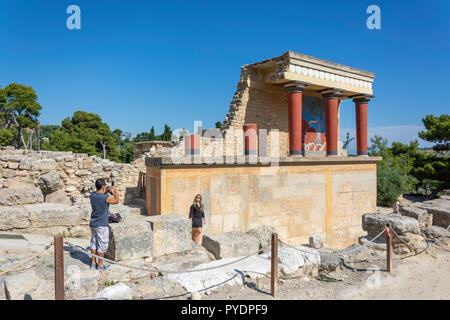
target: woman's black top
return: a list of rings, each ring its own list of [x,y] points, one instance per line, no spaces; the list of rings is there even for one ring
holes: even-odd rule
[[[202,227],[202,220],[204,217],[204,213],[198,205],[194,204],[192,204],[190,208],[189,218],[192,218],[192,227],[196,228],[201,227]]]

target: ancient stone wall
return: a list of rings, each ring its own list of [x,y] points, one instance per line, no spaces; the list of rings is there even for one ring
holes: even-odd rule
[[[120,204],[109,207],[111,212],[118,212],[125,217],[130,209],[122,205],[133,203],[135,198],[139,198],[141,194],[140,184],[145,172],[144,158],[137,159],[131,164],[117,163],[94,156],[69,152],[30,151],[16,150],[10,147],[1,147],[0,152],[0,231],[27,232],[54,234],[63,232],[73,236],[85,236],[89,234],[88,227],[91,209],[89,202],[89,194],[95,190],[94,182],[98,178],[104,178],[110,181],[114,180],[118,188]],[[140,214],[140,207],[135,207],[136,211]]]
[[[363,213],[374,212],[376,208],[376,163],[346,164],[316,164],[305,165],[288,165],[276,167],[238,166],[221,167],[209,166],[164,168],[160,169],[149,167],[148,176],[156,174],[155,170],[160,170],[161,187],[159,191],[161,202],[161,214],[179,214],[187,216],[189,208],[195,194],[202,193],[207,224],[204,229],[206,234],[212,234],[231,231],[245,231],[260,225],[270,225],[277,230],[281,238],[295,244],[307,243],[310,235],[320,234],[330,247],[342,247],[357,241],[358,236],[362,235],[361,218]]]
[[[16,150],[12,148],[0,148],[0,191],[4,188],[38,187],[42,190],[45,202],[53,202],[66,204],[86,202],[90,192],[95,190],[94,183],[97,178],[104,178],[110,180],[114,180],[118,187],[121,203],[129,203],[134,198],[139,196],[137,188],[139,176],[139,172],[146,172],[143,158],[138,159],[130,164],[117,163],[95,156],[71,152],[31,151]]]

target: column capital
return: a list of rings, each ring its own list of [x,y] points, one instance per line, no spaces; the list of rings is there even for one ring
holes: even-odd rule
[[[283,84],[284,87],[287,92],[296,93],[294,92],[301,93],[304,91],[305,87],[310,85],[310,83],[301,81],[290,81]]]
[[[336,88],[325,88],[327,89],[318,90],[317,92],[323,95],[321,96],[326,99],[336,99],[340,97],[343,92],[345,92],[345,90],[344,89]]]
[[[350,98],[353,98],[353,102],[356,103],[368,103],[371,99],[375,97],[374,95],[370,95],[367,94],[363,95],[358,95],[350,96]]]

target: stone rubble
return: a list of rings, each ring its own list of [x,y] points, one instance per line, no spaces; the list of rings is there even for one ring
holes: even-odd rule
[[[257,238],[247,233],[243,232],[232,231],[232,232],[219,233],[212,235],[207,235],[203,236],[203,240],[202,245],[208,250],[213,253],[216,259],[221,259],[248,255],[256,253],[261,248],[260,242]]]
[[[143,157],[136,160],[129,164],[117,163],[95,156],[80,153],[44,151],[32,151],[16,150],[10,147],[0,147],[0,231],[7,231],[39,232],[45,234],[53,234],[57,232],[69,232],[69,230],[76,230],[75,234],[82,234],[80,227],[86,226],[90,215],[89,194],[95,190],[94,183],[97,178],[113,179],[117,183],[121,204],[129,204],[142,196],[138,187],[140,173],[147,172]],[[122,217],[126,217],[129,210],[122,210],[123,207],[111,206],[111,210],[118,211]],[[80,221],[74,217],[76,209],[83,209],[83,217]],[[29,223],[25,220],[24,215],[17,212],[25,208],[28,215]],[[61,217],[62,211],[71,212],[70,218]],[[72,209],[63,208],[56,205],[73,206]],[[35,205],[44,204],[40,207],[24,207],[28,205]],[[17,224],[14,217],[19,218]]]

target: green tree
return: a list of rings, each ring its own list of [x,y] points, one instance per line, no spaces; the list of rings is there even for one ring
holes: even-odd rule
[[[67,117],[62,122],[61,129],[56,131],[49,137],[49,141],[43,144],[42,148],[48,150],[69,151],[85,153],[104,157],[114,161],[118,160],[119,153],[117,145],[108,124],[104,123],[99,115],[82,111],[76,111],[71,118]]]
[[[172,139],[172,131],[168,125],[166,123],[165,125],[164,132],[160,135],[158,140],[163,141],[171,141]]]
[[[134,146],[132,142],[129,142],[123,146],[120,151],[119,160],[124,163],[130,163],[132,160],[133,162],[134,150]]]
[[[369,148],[369,156],[382,156],[382,161],[377,163],[377,198],[380,203],[386,206],[391,206],[396,202],[399,196],[413,189],[416,182],[417,182],[410,174],[411,167],[401,167],[405,163],[411,163],[407,156],[403,159],[394,155],[392,150],[387,145],[387,139],[379,135],[375,135],[371,140],[371,145]],[[398,152],[403,147],[399,142],[395,145]]]
[[[14,138],[14,134],[13,134],[12,130],[8,129],[0,129],[0,146],[6,146],[10,145]]]
[[[18,134],[16,145],[20,146],[21,144],[24,149],[27,149],[27,144],[24,137],[24,132],[26,128],[33,129],[38,125],[38,117],[42,108],[40,104],[37,102],[38,96],[32,87],[16,83],[12,83],[0,90],[0,118],[2,129],[10,129],[15,126]],[[14,134],[14,130],[10,133]]]
[[[155,140],[155,131],[153,125],[150,131],[149,137],[149,141],[151,141]]]
[[[124,163],[128,163],[132,161],[133,160],[133,156],[134,148],[133,143],[131,140],[131,133],[127,132],[123,132],[123,131],[119,129],[115,129],[112,133],[113,138],[116,143],[117,146],[118,144],[119,152],[119,161]]]
[[[441,151],[448,152],[450,149],[450,115],[446,114],[442,114],[441,116],[437,117],[432,115],[428,115],[424,118],[422,120],[426,129],[426,131],[419,132],[419,137],[427,141],[436,143],[433,148],[436,151]]]
[[[215,124],[216,128],[219,129],[221,128],[223,124],[221,123],[223,122],[217,121]]]
[[[369,155],[375,156],[379,156],[383,154],[383,153],[387,148],[387,139],[382,137],[382,136],[376,134],[369,140],[371,140],[371,144],[368,151],[369,151]]]
[[[386,206],[392,206],[397,201],[398,197],[404,193],[407,189],[406,180],[397,168],[393,167],[390,167],[383,163],[377,165],[377,201],[382,204]]]

